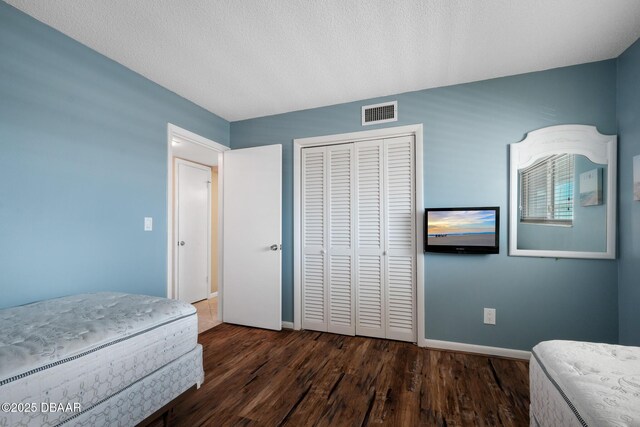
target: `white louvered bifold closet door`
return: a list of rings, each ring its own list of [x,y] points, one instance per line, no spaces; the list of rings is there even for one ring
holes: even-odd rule
[[[303,148],[302,218],[303,236],[302,286],[303,296],[303,328],[351,335],[355,335],[354,308],[354,259],[353,252],[354,230],[353,222],[354,200],[354,148],[352,143],[327,147]]]
[[[360,335],[385,338],[386,303],[385,296],[385,273],[383,255],[385,242],[384,235],[383,168],[383,140],[359,142],[356,146],[356,244],[355,252],[356,260],[356,334]]]
[[[325,285],[327,272],[325,258],[326,216],[327,217],[325,198],[326,192],[326,149],[322,148],[309,148],[302,150],[302,245],[302,309],[303,317],[301,326],[305,329],[327,331],[327,290]]]
[[[353,222],[354,198],[354,144],[343,144],[327,147],[328,165],[328,246],[327,250],[328,266],[329,312],[328,332],[355,335],[354,284],[354,226]]]
[[[415,166],[413,137],[408,136],[384,140],[384,168],[385,174],[383,178],[385,207],[386,246],[384,251],[386,287],[386,338],[407,341],[416,341],[415,309],[416,301],[416,240],[414,182]]]
[[[416,288],[415,181],[414,137],[399,137],[388,139],[302,149],[302,316],[304,329],[316,330],[410,341],[416,342],[415,310]]]

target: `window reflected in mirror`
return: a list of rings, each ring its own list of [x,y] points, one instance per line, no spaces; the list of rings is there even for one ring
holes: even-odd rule
[[[606,169],[606,165],[593,163],[586,156],[565,153],[548,156],[539,160],[532,165],[519,171],[519,179],[520,217],[518,225],[518,249],[602,252],[606,250],[606,204],[591,206],[582,206],[580,199],[580,175],[595,168]]]
[[[575,182],[574,175],[575,171],[574,164],[574,154],[560,154],[545,157],[519,172],[520,182],[520,221],[523,222],[571,226],[573,222],[573,206]]]

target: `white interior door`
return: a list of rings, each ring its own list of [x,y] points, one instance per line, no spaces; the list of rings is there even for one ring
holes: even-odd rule
[[[223,280],[222,297],[224,322],[276,330],[281,330],[281,264],[282,148],[280,144],[259,147],[233,150],[224,152],[223,207],[224,226],[223,233]]]
[[[177,262],[176,271],[178,298],[183,301],[190,303],[208,298],[210,285],[209,279],[210,257],[209,253],[210,225],[210,212],[211,208],[210,193],[211,168],[179,159],[176,159],[175,164],[177,212],[176,216],[177,232],[176,238],[177,250]]]

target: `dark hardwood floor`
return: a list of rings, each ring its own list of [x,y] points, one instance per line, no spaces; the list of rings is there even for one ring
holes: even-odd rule
[[[421,425],[438,426],[529,426],[528,362],[458,353],[423,349],[409,343],[305,331],[285,331],[279,332],[222,324],[200,335],[199,340],[204,348],[205,381],[201,388],[189,395],[175,407],[175,426],[234,426],[238,425],[291,426],[351,426],[374,425],[405,426]]]

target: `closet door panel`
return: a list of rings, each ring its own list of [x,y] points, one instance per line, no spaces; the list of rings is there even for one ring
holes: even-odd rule
[[[352,295],[353,281],[352,279],[353,275],[352,256],[346,255],[331,255],[329,265],[329,296],[330,302],[328,332],[337,333],[348,335],[354,335],[355,331],[353,299]]]
[[[384,194],[386,213],[385,224],[386,236],[385,265],[387,313],[386,324],[386,338],[416,342],[415,312],[416,294],[415,246],[416,242],[414,182],[415,170],[414,148],[413,137],[400,137],[384,140]]]
[[[303,232],[302,245],[302,328],[312,330],[327,331],[328,318],[327,311],[327,290],[325,284],[327,280],[327,267],[325,246],[326,242],[326,222],[327,212],[325,200],[326,194],[326,149],[322,148],[309,148],[302,150],[302,228]]]
[[[357,316],[356,335],[385,338],[385,311],[384,284],[383,277],[384,273],[382,256],[378,255],[367,255],[361,254],[358,258],[358,262],[357,273],[358,277],[357,296]]]
[[[327,147],[328,165],[328,258],[328,275],[329,309],[328,332],[355,335],[354,278],[353,248],[354,232],[353,217],[354,205],[354,161],[353,156],[354,148],[352,143]]]
[[[303,320],[303,328],[313,330],[326,331],[326,325],[325,288],[324,284],[325,268],[324,255],[318,254],[309,254],[304,257],[303,267],[303,281],[304,285],[303,296],[303,311],[304,315]]]
[[[388,303],[387,338],[412,342],[416,341],[415,324],[415,267],[415,263],[413,257],[407,256],[387,256],[388,293],[387,297]]]
[[[358,143],[356,157],[357,169],[357,250],[368,250],[381,251],[383,244],[383,235],[382,231],[383,221],[382,180],[383,175],[382,166],[382,140]]]
[[[383,258],[384,242],[383,160],[383,140],[360,142],[356,144],[356,247],[356,334],[375,337],[385,337],[386,311],[385,271]]]

